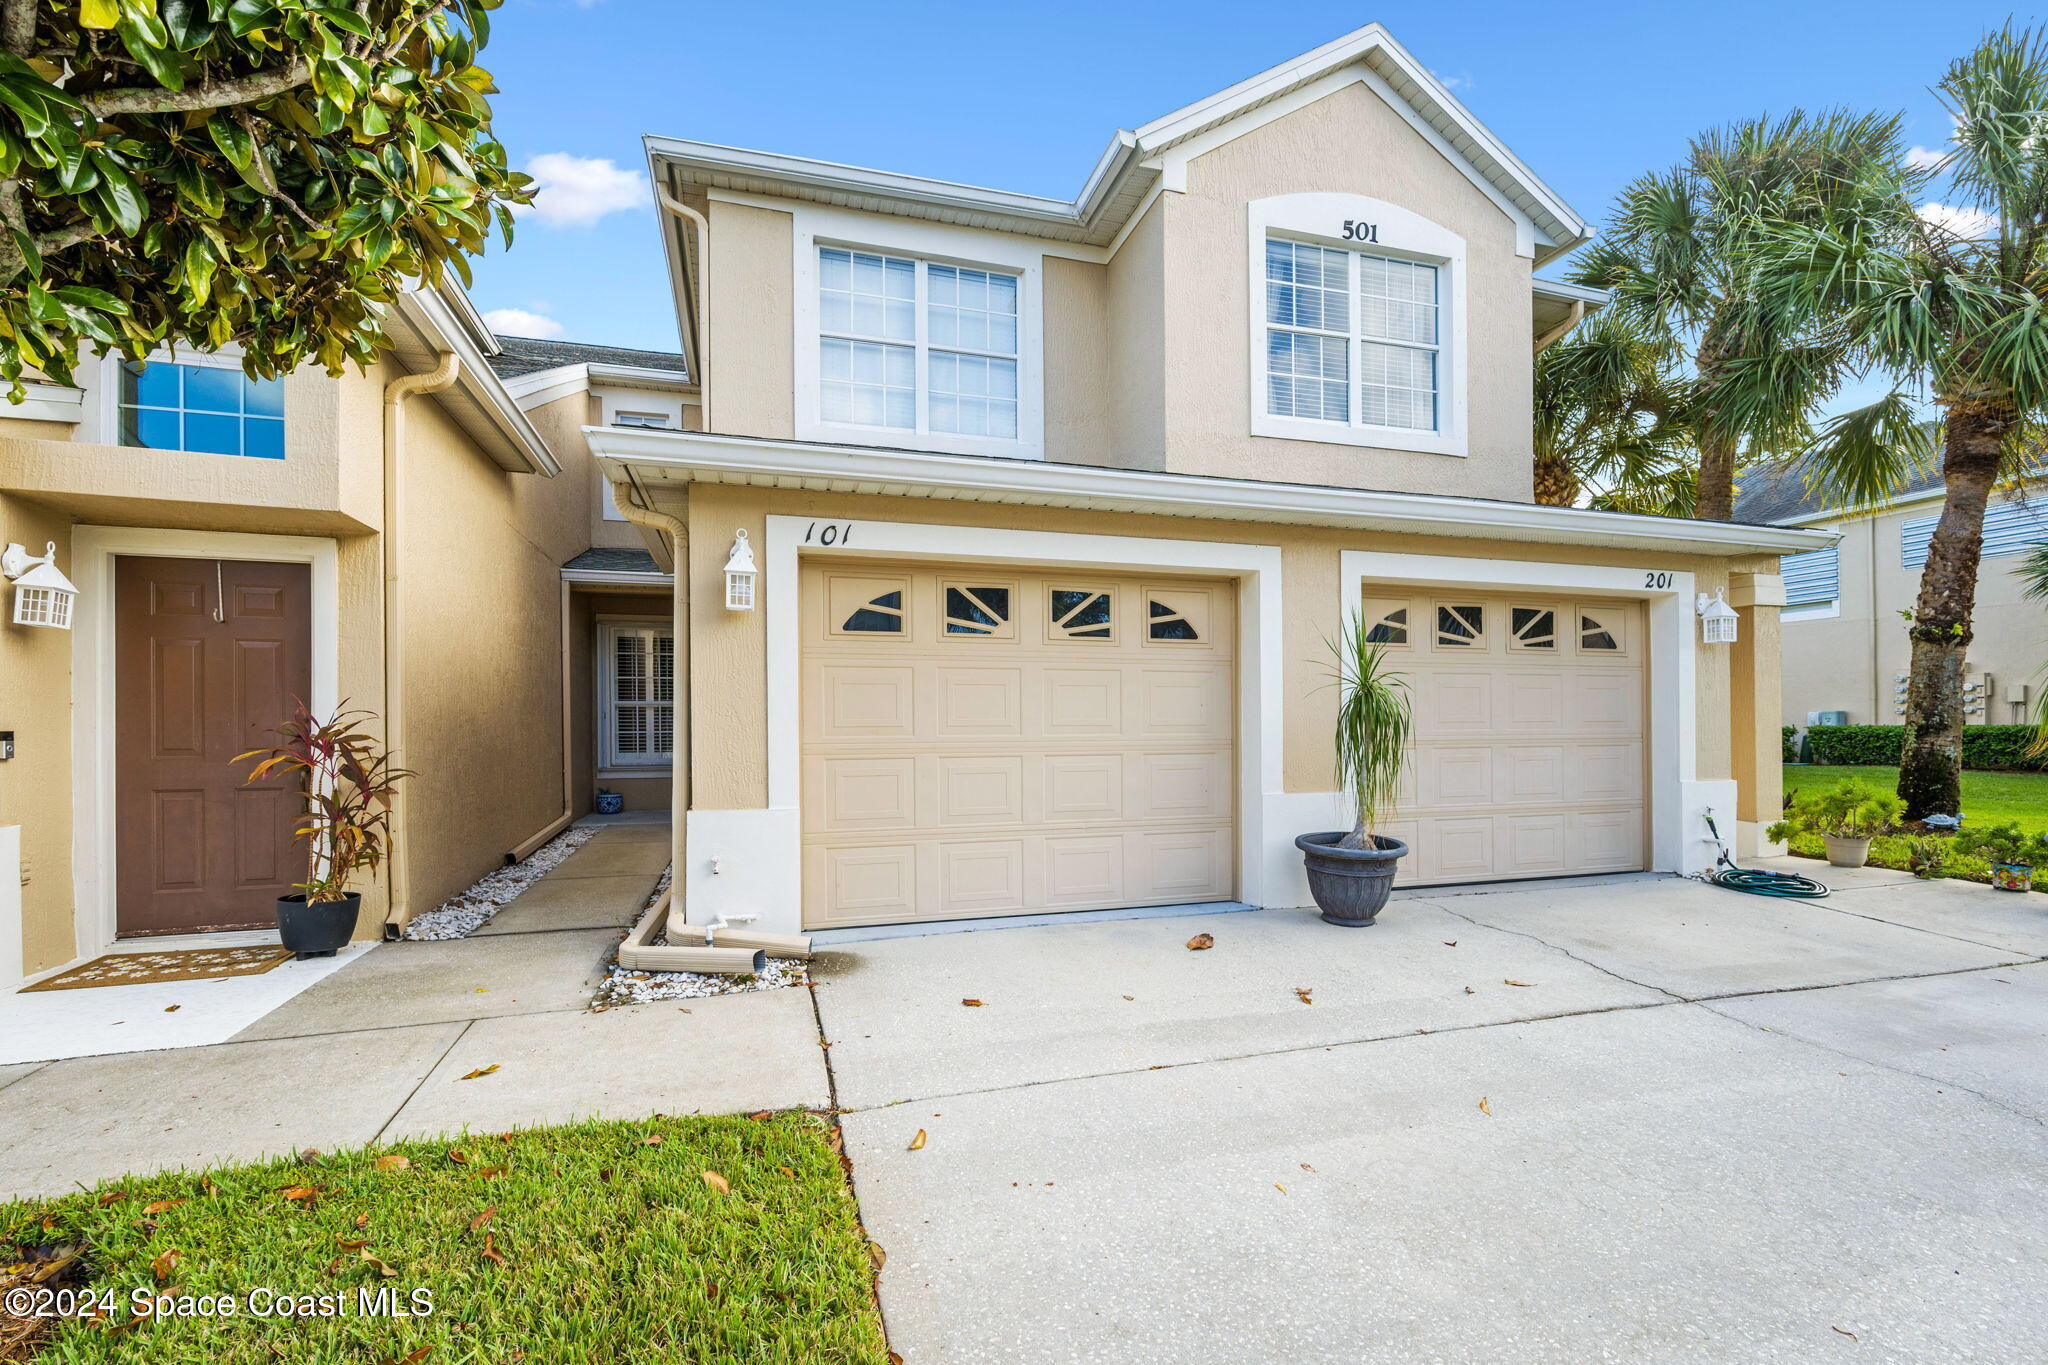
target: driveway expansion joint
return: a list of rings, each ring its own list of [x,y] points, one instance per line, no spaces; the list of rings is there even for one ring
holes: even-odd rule
[[[1440,902],[1427,902],[1434,907],[1481,930],[1489,930],[1527,939],[1613,979],[1628,985],[1664,996],[1672,1003],[1684,1003],[1687,997],[1662,987],[1627,977],[1609,967],[1589,960],[1560,945],[1529,931],[1505,928],[1485,923],[1451,909]]]
[[[454,1050],[477,1020],[465,1020],[445,1047],[426,1068],[405,1096],[386,1118],[370,1141],[371,1145],[381,1140],[385,1132],[410,1103],[427,1081]]]

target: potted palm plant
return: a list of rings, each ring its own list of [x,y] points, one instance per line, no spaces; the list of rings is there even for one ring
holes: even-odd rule
[[[1866,865],[1871,838],[1896,825],[1904,810],[1904,802],[1896,796],[1864,782],[1848,779],[1817,791],[1801,792],[1786,805],[1785,818],[1769,827],[1765,836],[1774,843],[1784,843],[1800,833],[1821,836],[1830,865],[1852,869]]]
[[[1378,823],[1393,807],[1413,728],[1412,713],[1406,682],[1388,669],[1385,646],[1372,642],[1361,619],[1349,618],[1331,647],[1336,663],[1330,674],[1339,697],[1334,743],[1339,783],[1355,814],[1352,830],[1301,834],[1295,841],[1304,855],[1311,892],[1325,922],[1347,927],[1372,925],[1388,897],[1398,861],[1409,849],[1403,841],[1377,832]]]
[[[281,943],[300,959],[332,955],[350,939],[360,911],[361,892],[350,888],[360,872],[373,875],[388,855],[392,838],[392,805],[397,783],[412,774],[393,768],[363,727],[369,713],[340,711],[322,722],[300,701],[291,719],[276,731],[282,743],[236,756],[235,763],[258,760],[246,779],[251,783],[285,771],[305,774],[306,812],[293,837],[306,845],[309,863],[308,880],[276,902]]]

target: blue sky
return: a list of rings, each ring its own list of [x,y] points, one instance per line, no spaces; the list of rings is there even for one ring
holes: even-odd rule
[[[1115,127],[1133,127],[1373,20],[1381,21],[1570,204],[1599,222],[1615,190],[1640,171],[1674,161],[1693,132],[1757,112],[1835,105],[1905,111],[1912,142],[1938,147],[1947,121],[1928,89],[1947,62],[2008,13],[1990,6],[1889,3],[1727,3],[1714,8],[1601,0],[1534,10],[1525,3],[1335,5],[1304,0],[1282,7],[1184,3],[930,4],[709,6],[644,0],[506,0],[484,59],[498,79],[496,129],[520,167],[538,161],[556,180],[542,212],[526,215],[513,249],[479,262],[474,296],[480,308],[528,313],[521,330],[618,345],[674,349],[677,330],[642,172],[641,134],[652,133],[817,157],[1064,198],[1073,196]]]

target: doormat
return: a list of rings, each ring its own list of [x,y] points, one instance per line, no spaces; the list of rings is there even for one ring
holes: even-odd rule
[[[96,987],[135,985],[261,974],[292,958],[291,950],[272,946],[111,953],[22,989],[22,993]]]

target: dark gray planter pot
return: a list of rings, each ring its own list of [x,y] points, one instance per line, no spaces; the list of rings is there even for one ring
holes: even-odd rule
[[[1375,835],[1375,849],[1344,849],[1336,846],[1349,832],[1333,831],[1299,835],[1294,843],[1303,852],[1311,892],[1325,922],[1346,927],[1370,927],[1388,899],[1398,860],[1408,852],[1408,846],[1397,838]]]
[[[332,956],[350,940],[358,916],[361,893],[350,893],[340,900],[309,903],[301,893],[279,898],[276,903],[281,943],[301,960],[313,957]]]

